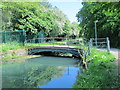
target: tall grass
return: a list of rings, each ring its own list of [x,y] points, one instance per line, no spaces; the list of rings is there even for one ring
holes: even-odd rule
[[[115,63],[115,59],[114,55],[111,54],[107,52],[103,51],[99,51],[95,49],[92,49],[91,51],[91,55],[87,57],[88,63],[88,69],[85,71],[80,75],[79,76],[77,81],[73,87],[76,88],[120,88],[120,83],[118,82],[117,65]]]

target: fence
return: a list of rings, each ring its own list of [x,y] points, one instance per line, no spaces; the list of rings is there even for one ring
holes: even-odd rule
[[[109,53],[110,51],[110,41],[108,37],[104,38],[96,38],[98,39],[94,38],[90,38],[90,46],[95,46],[100,48],[103,47],[101,48],[106,48]]]
[[[20,44],[24,45],[25,39],[25,31],[23,30],[19,30],[15,31],[1,31],[0,34],[2,37],[0,39],[1,39],[1,43],[12,43],[10,42],[14,43],[12,42],[18,43],[22,43]]]

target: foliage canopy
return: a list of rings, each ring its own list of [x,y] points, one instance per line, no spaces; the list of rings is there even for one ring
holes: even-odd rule
[[[3,3],[2,4],[3,16],[2,14],[3,21],[3,26],[2,24],[3,30],[23,30],[23,28],[26,32],[26,33],[31,35],[39,33],[40,31],[44,31],[47,37],[64,36],[64,37],[68,36],[73,35],[72,33],[70,34],[71,31],[73,31],[72,28],[73,27],[72,25],[65,14],[56,7],[52,7],[52,5],[48,2],[16,2],[5,2]],[[76,30],[79,31],[78,27]],[[75,34],[78,35],[80,34]]]
[[[120,46],[120,23],[119,25],[120,21],[120,3],[118,2],[84,2],[82,3],[83,5],[82,9],[78,12],[76,16],[77,16],[79,23],[80,21],[80,26],[82,27],[82,31],[84,35],[84,37],[88,38],[88,39],[92,37],[94,37],[94,31],[95,25],[94,21],[97,20],[98,20],[97,25],[98,38],[105,37],[109,37],[111,41],[111,43],[113,47],[117,47]],[[116,42],[117,41],[119,42]]]

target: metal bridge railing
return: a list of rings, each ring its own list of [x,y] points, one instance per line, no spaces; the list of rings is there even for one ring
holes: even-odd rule
[[[75,46],[73,45],[77,46],[78,44],[78,46],[83,44],[83,41],[78,38],[76,39],[69,38],[59,37],[45,37],[47,38],[42,39],[44,38],[41,38],[29,39],[25,41],[26,46],[28,44],[39,44],[39,46],[48,45],[52,45],[53,47],[57,45],[61,46],[65,46],[69,48],[71,45]],[[37,42],[40,41],[42,42]],[[42,40],[44,41],[41,41]]]

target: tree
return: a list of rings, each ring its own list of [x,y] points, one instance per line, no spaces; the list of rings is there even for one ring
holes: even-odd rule
[[[116,47],[120,46],[120,40],[117,39],[120,38],[120,24],[119,26],[120,20],[119,21],[120,15],[120,3],[118,2],[83,2],[82,5],[83,3],[83,8],[78,12],[76,16],[77,16],[79,22],[81,22],[80,25],[82,28],[83,34],[84,32],[84,37],[86,37],[88,39],[92,37],[94,37],[94,21],[96,20],[100,21],[97,24],[97,30],[98,34],[97,32],[99,38],[102,37],[109,37],[111,41],[111,45],[114,47]]]
[[[34,35],[36,35],[41,31],[43,31],[46,35],[46,37],[52,37],[61,36],[68,37],[72,34],[71,29],[72,31],[73,26],[77,27],[75,26],[77,25],[73,25],[72,27],[72,25],[66,15],[56,7],[53,8],[51,4],[48,2],[39,2],[41,3],[35,2],[3,2],[2,6],[3,14],[6,14],[4,15],[3,16],[3,30],[23,30],[23,28],[26,32],[26,34],[34,37]]]
[[[71,26],[71,36],[76,37],[82,37],[81,27],[75,22],[73,22]]]

